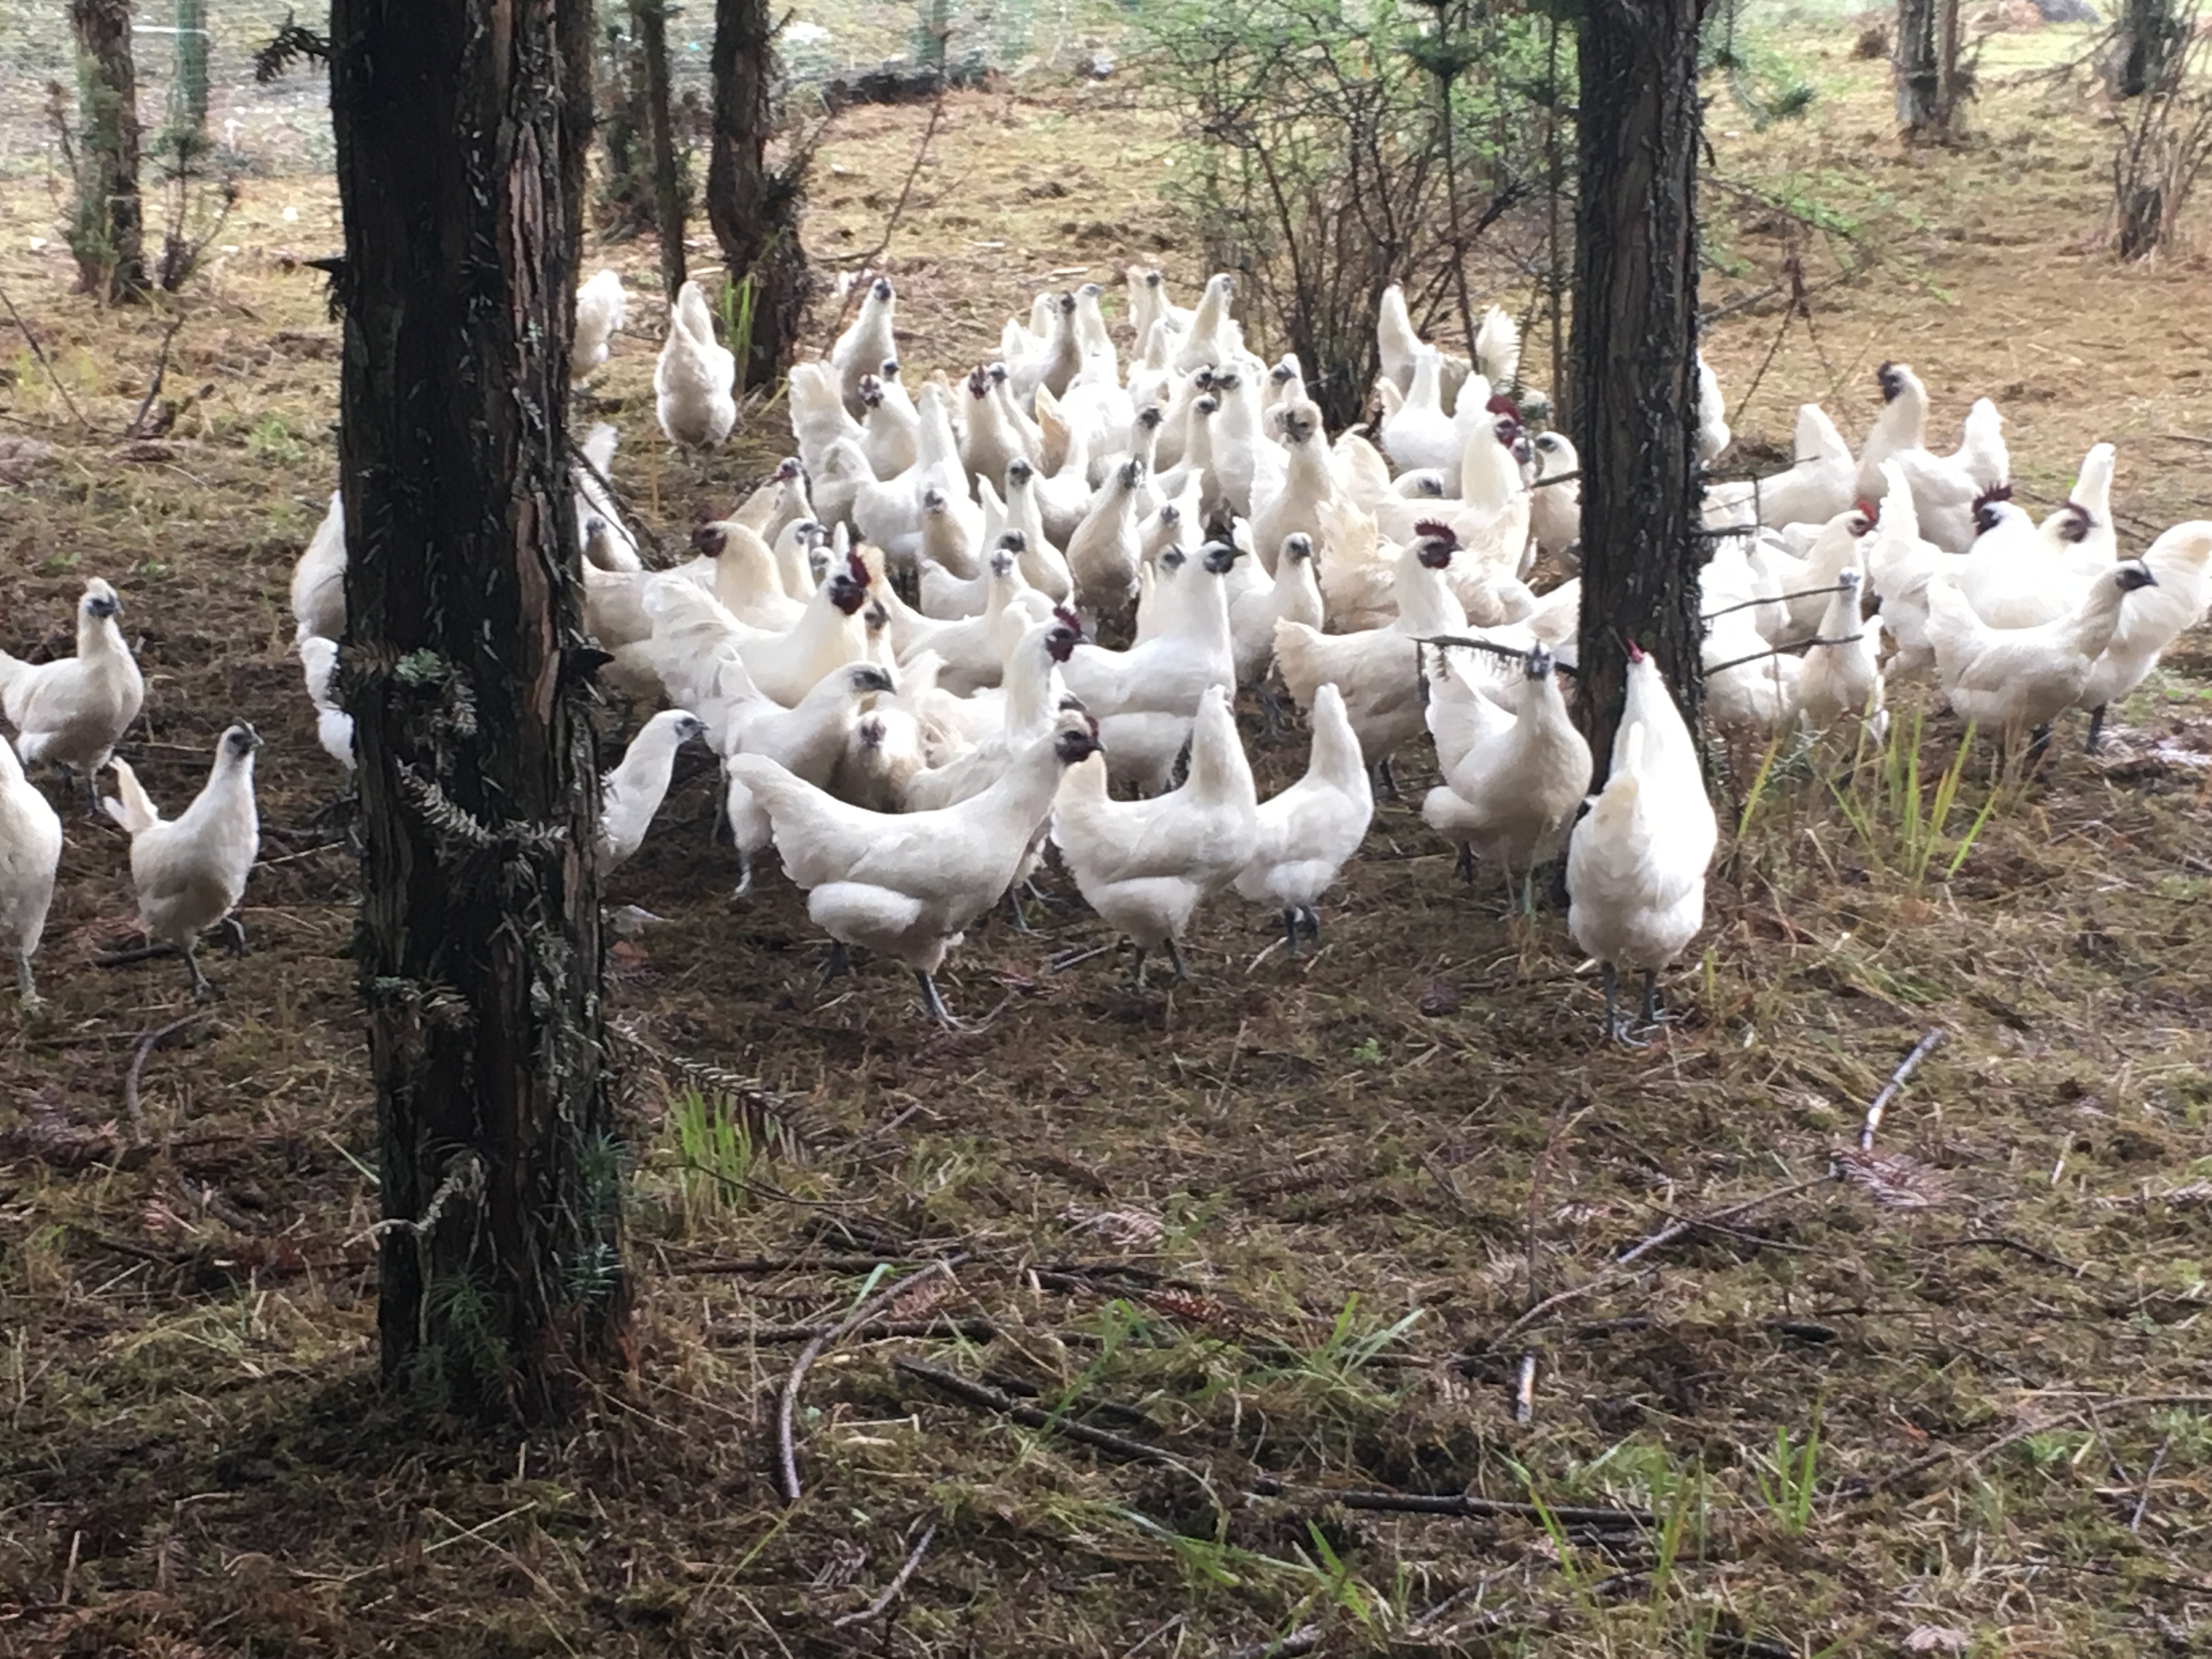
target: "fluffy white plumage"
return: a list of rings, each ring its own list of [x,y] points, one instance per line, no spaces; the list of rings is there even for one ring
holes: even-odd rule
[[[38,950],[53,892],[64,836],[58,814],[26,777],[13,748],[0,743],[0,949],[13,957],[21,1000],[27,1006],[39,1000],[30,959]]]
[[[131,865],[142,923],[150,941],[174,946],[185,957],[196,996],[210,994],[211,987],[197,963],[198,936],[227,919],[242,896],[259,847],[253,780],[253,756],[261,741],[252,726],[240,722],[222,733],[206,784],[184,813],[173,821],[163,818],[126,762],[112,763],[119,796],[104,800],[105,810],[131,836]]]
[[[704,733],[704,723],[687,710],[672,709],[655,714],[632,739],[621,761],[604,779],[599,846],[604,869],[611,870],[631,858],[639,849],[670,786],[675,757],[683,744]]]
[[[714,448],[726,440],[736,421],[734,354],[716,341],[713,320],[702,290],[696,282],[685,282],[669,310],[669,332],[655,368],[656,412],[661,428],[671,442],[690,447]]]
[[[605,268],[578,287],[571,368],[571,380],[581,380],[604,365],[610,356],[612,337],[621,327],[626,316],[628,298],[618,271]]]
[[[808,895],[809,915],[834,940],[890,954],[915,972],[931,1016],[951,1025],[933,976],[965,929],[1002,897],[1013,882],[1036,830],[1048,815],[1063,769],[1092,753],[1095,745],[1087,718],[1070,713],[1032,742],[995,783],[971,798],[935,811],[891,815],[850,805],[794,778],[774,762],[755,755],[732,757],[728,769],[769,818],[786,872]]]
[[[1471,653],[1437,653],[1426,714],[1445,783],[1430,790],[1422,805],[1425,820],[1468,854],[1501,866],[1508,879],[1555,855],[1590,784],[1591,751],[1568,713],[1550,651],[1540,645],[1530,651],[1522,669],[1499,678],[1475,665]]]
[[[1358,741],[1337,688],[1325,684],[1316,693],[1310,720],[1312,734],[1308,769],[1298,780],[1258,805],[1256,839],[1251,857],[1232,884],[1240,896],[1279,910],[1284,919],[1288,954],[1296,957],[1300,930],[1317,939],[1320,923],[1315,907],[1363,842],[1373,813],[1372,791]]]
[[[1656,972],[1677,959],[1702,927],[1706,872],[1717,845],[1718,823],[1705,793],[1695,744],[1652,658],[1635,652],[1629,670],[1627,695],[1605,788],[1571,832],[1568,853],[1569,929],[1579,945],[1605,965],[1608,1030],[1625,1041],[1627,1030],[1616,1016],[1615,983],[1621,967],[1644,972],[1646,1018],[1654,1015]]]
[[[2203,621],[2212,604],[2212,520],[2200,520],[2177,525],[2164,532],[2142,555],[2142,562],[2156,580],[2154,586],[2137,592],[2123,605],[2118,623],[2077,701],[2100,715],[2107,705],[2129,694],[2142,683],[2164,653],[2183,632]]]
[[[112,586],[96,576],[88,580],[77,607],[76,654],[35,665],[0,651],[0,711],[15,728],[15,750],[26,767],[43,762],[63,767],[82,777],[89,797],[94,787],[93,777],[138,713],[143,700],[143,678],[117,623],[122,607]]]
[[[1995,629],[1984,623],[1955,585],[1940,579],[1929,583],[1927,632],[1934,651],[1938,678],[1954,710],[2009,746],[2023,732],[2046,725],[2081,700],[2097,662],[2112,639],[2130,593],[2156,586],[2156,579],[2141,562],[2128,562],[2091,586],[2073,613],[2030,629]]]
[[[1103,759],[1090,759],[1069,770],[1053,809],[1051,836],[1087,903],[1138,948],[1137,981],[1143,983],[1145,957],[1164,948],[1182,973],[1178,941],[1199,905],[1227,888],[1250,862],[1258,845],[1259,824],[1255,787],[1224,690],[1209,689],[1200,705],[1193,733],[1188,775],[1181,787],[1150,799],[1123,803],[1108,797]]]
[[[317,716],[318,740],[324,751],[350,773],[356,768],[353,718],[333,699],[332,688],[339,661],[339,647],[334,641],[312,635],[298,641],[306,688]]]
[[[346,562],[345,529],[341,494],[335,490],[331,494],[325,514],[295,564],[290,587],[290,601],[296,624],[295,639],[313,636],[342,639],[347,624],[343,582]]]

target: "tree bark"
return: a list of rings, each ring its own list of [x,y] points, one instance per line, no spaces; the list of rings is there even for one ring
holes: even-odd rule
[[[1590,0],[1579,40],[1580,155],[1574,281],[1572,436],[1579,453],[1582,475],[1582,576],[1577,711],[1603,781],[1626,691],[1626,641],[1654,653],[1694,729],[1701,690],[1698,576],[1706,546],[1698,534],[1699,490],[1695,420],[1698,270],[1695,185],[1699,143],[1698,35],[1704,0]]]
[[[602,954],[594,857],[600,794],[585,683],[597,658],[583,641],[565,416],[586,149],[591,131],[590,7],[547,0],[333,0],[331,99],[345,237],[337,292],[345,314],[338,453],[348,542],[344,700],[354,718],[365,846],[358,957],[379,1108],[382,1207],[380,1329],[386,1376],[441,1407],[480,1417],[550,1419],[574,1403],[577,1380],[623,1355],[629,1299],[619,1251],[619,1170],[602,1054]]]
[[[1911,137],[1936,137],[1949,130],[1955,92],[1956,15],[1954,0],[1898,0],[1897,45],[1894,61],[1896,116],[1899,126]]]
[[[660,245],[660,264],[666,299],[672,303],[686,278],[685,209],[674,143],[665,27],[665,0],[631,0],[647,76],[647,101],[650,129],[656,221]]]
[[[142,297],[148,289],[143,248],[143,207],[139,187],[141,131],[137,106],[130,0],[71,0],[70,13],[78,54],[80,104],[82,120],[74,223],[69,241],[79,268],[81,287],[114,303]]]
[[[770,167],[766,153],[776,125],[769,0],[717,0],[711,67],[714,97],[714,129],[707,192],[708,217],[733,282],[751,284],[748,337],[726,343],[738,353],[741,387],[770,384],[789,366],[813,282],[797,229],[804,180],[801,165],[781,170]]]
[[[2179,32],[2171,0],[2124,0],[2120,17],[2116,90],[2120,98],[2136,98],[2154,88],[2164,76]]]

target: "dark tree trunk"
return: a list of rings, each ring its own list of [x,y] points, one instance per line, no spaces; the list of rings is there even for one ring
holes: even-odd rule
[[[78,54],[80,105],[82,121],[74,221],[70,242],[79,268],[81,287],[112,302],[140,298],[148,289],[143,249],[143,207],[139,187],[141,131],[137,112],[130,0],[71,0],[70,13]]]
[[[1898,0],[1898,33],[1894,62],[1896,118],[1899,126],[1910,137],[1939,137],[1950,130],[1957,97],[1958,12],[1956,0]]]
[[[618,1237],[620,1174],[602,1056],[602,956],[594,862],[600,793],[585,685],[594,658],[580,639],[577,544],[565,425],[585,152],[591,130],[589,7],[552,0],[333,0],[331,94],[345,238],[337,293],[345,312],[339,452],[348,537],[345,702],[355,717],[365,850],[357,951],[379,1104],[383,1212],[379,1329],[386,1376],[457,1412],[544,1419],[568,1407],[576,1380],[622,1356],[629,1311]]]
[[[631,0],[647,76],[647,105],[649,117],[655,214],[660,245],[660,264],[665,295],[672,304],[685,280],[685,207],[673,137],[665,26],[665,0]]]
[[[1579,715],[1603,778],[1625,695],[1627,640],[1654,653],[1693,726],[1701,691],[1698,575],[1705,545],[1698,536],[1695,365],[1698,269],[1694,191],[1698,153],[1698,37],[1703,0],[1590,0],[1580,39],[1580,143],[1572,325],[1572,437],[1580,453],[1582,506]]]
[[[2121,14],[2114,88],[2122,98],[2137,97],[2157,86],[2165,76],[2179,32],[2172,0],[2124,0]]]
[[[611,27],[606,32],[605,80],[608,92],[600,132],[605,162],[598,192],[599,225],[604,234],[630,237],[650,223],[653,216],[650,172],[650,88],[642,47],[634,27],[626,35]]]
[[[711,64],[714,101],[714,132],[707,191],[708,216],[733,283],[750,285],[747,338],[726,342],[738,355],[741,387],[770,384],[789,366],[813,282],[797,230],[804,181],[802,162],[781,170],[770,167],[766,154],[776,125],[769,0],[718,0]]]

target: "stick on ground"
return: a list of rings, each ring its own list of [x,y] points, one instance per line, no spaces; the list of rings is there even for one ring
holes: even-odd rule
[[[1905,1058],[1866,1109],[1857,1143],[1861,1151],[1870,1151],[1886,1109],[1923,1060],[1940,1044],[1944,1035],[1940,1028],[1929,1030]]]
[[[964,1255],[943,1257],[862,1302],[840,1325],[815,1337],[802,1351],[785,1383],[779,1400],[777,1424],[780,1488],[787,1504],[796,1504],[803,1492],[798,1472],[793,1425],[799,1394],[808,1370],[830,1346],[884,1310],[921,1284],[940,1273],[948,1274]]]

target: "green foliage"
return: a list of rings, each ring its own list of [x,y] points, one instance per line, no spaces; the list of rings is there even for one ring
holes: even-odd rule
[[[1831,781],[1828,787],[1838,807],[1868,855],[1916,888],[1923,885],[1948,846],[1949,855],[1942,865],[1939,879],[1948,881],[1960,868],[1998,805],[2002,792],[1993,785],[1955,842],[1951,839],[1951,825],[1958,810],[1964,768],[1976,730],[1969,722],[1948,766],[1929,784],[1923,778],[1921,756],[1923,719],[1917,708],[1908,720],[1892,718],[1876,766],[1863,763],[1869,757],[1860,755],[1846,777]]]
[[[1761,1458],[1754,1476],[1761,1500],[1777,1523],[1790,1536],[1801,1536],[1809,1523],[1817,1478],[1817,1468],[1821,1435],[1821,1407],[1816,1401],[1810,1425],[1802,1443],[1795,1442],[1787,1425],[1777,1425],[1771,1457]]]
[[[672,1138],[679,1170],[679,1190],[684,1218],[690,1226],[744,1208],[758,1153],[750,1130],[728,1102],[689,1089],[672,1099],[667,1115],[667,1132]]]
[[[1200,231],[1209,264],[1247,279],[1247,332],[1263,353],[1297,352],[1313,396],[1333,426],[1355,418],[1377,368],[1374,318],[1385,288],[1403,283],[1416,328],[1430,329],[1458,310],[1459,252],[1528,192],[1541,169],[1541,103],[1554,102],[1541,19],[1458,5],[1351,4],[1345,0],[1272,0],[1228,9],[1194,0],[1165,0],[1144,14],[1146,85],[1182,118],[1185,142],[1167,177],[1166,192]]]

